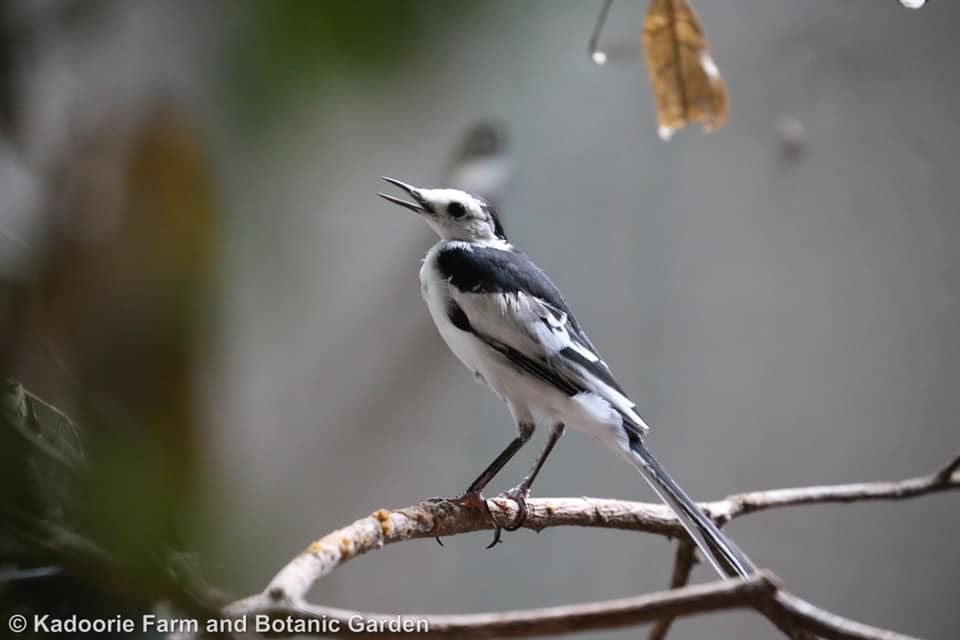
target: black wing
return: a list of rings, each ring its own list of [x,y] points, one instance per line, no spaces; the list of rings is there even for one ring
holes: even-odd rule
[[[537,299],[552,311],[539,319],[547,329],[557,334],[558,339],[566,338],[570,341],[551,356],[563,358],[584,370],[625,397],[627,396],[582,329],[559,290],[546,274],[525,254],[513,249],[500,249],[479,245],[468,245],[461,243],[451,243],[438,253],[436,263],[440,272],[455,288],[464,293],[491,294],[512,294],[521,293]],[[524,369],[570,394],[590,389],[567,380],[560,385],[555,372],[551,372],[549,366],[541,366],[538,372],[531,371],[536,365],[536,359],[515,348],[487,335],[480,335],[485,341]]]

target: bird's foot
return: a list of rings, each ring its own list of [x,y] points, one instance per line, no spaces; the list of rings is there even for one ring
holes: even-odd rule
[[[529,487],[522,484],[501,494],[501,496],[512,500],[517,504],[517,515],[510,524],[502,526],[505,531],[516,531],[526,522],[528,515],[527,499],[529,498]]]
[[[491,543],[486,546],[487,550],[501,542],[501,534],[502,528],[496,520],[490,509],[487,501],[480,491],[469,491],[456,498],[430,498],[427,502],[444,502],[476,509],[480,510],[494,527],[495,533],[494,538]],[[436,536],[436,540],[440,546],[444,546],[439,536]]]

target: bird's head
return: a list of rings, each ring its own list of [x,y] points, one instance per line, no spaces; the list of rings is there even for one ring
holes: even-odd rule
[[[455,189],[423,189],[414,187],[392,178],[384,177],[383,179],[405,191],[414,202],[411,202],[382,193],[378,194],[384,199],[413,211],[426,221],[443,240],[458,240],[488,242],[505,242],[506,238],[501,224],[495,212],[483,199]]]

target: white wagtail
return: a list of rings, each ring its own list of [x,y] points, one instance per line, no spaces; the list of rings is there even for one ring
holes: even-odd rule
[[[551,426],[551,435],[531,470],[519,485],[504,494],[517,502],[517,519],[503,528],[511,531],[520,527],[527,516],[526,499],[541,466],[568,425],[595,436],[636,467],[660,497],[673,510],[698,547],[721,576],[748,576],[756,570],[750,561],[677,484],[650,453],[642,440],[649,429],[575,318],[559,290],[535,262],[508,242],[495,211],[482,199],[455,189],[419,189],[392,178],[383,179],[408,193],[413,202],[380,193],[382,198],[416,212],[441,238],[428,252],[420,270],[421,290],[439,332],[451,350],[475,376],[507,404],[520,433],[455,501],[483,510],[497,529],[492,546],[500,540],[500,529],[481,492],[532,435],[537,424]]]

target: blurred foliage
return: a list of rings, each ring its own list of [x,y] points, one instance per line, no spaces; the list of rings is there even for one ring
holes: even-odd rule
[[[88,164],[66,167],[63,179],[67,222],[36,291],[28,322],[37,339],[53,343],[79,387],[72,400],[78,420],[91,432],[88,448],[92,469],[84,490],[96,508],[85,512],[84,529],[117,555],[131,557],[143,553],[143,541],[153,539],[167,545],[175,543],[174,525],[188,510],[187,497],[193,494],[198,407],[194,395],[194,351],[202,339],[202,316],[215,254],[218,213],[210,176],[191,125],[175,109],[165,108],[150,114],[121,141],[98,139],[101,166],[90,171]]]
[[[397,2],[393,0],[253,0],[247,4],[244,28],[235,42],[235,50],[230,52],[233,82],[240,92],[239,103],[254,123],[263,124],[280,109],[288,95],[323,78],[326,72],[382,73],[419,50],[425,50],[436,33],[469,25],[469,21],[477,11],[477,3],[428,0]]]
[[[3,480],[0,564],[20,572],[39,566],[54,566],[75,582],[124,602],[150,603],[162,597],[175,597],[169,559],[183,554],[182,533],[195,515],[197,452],[205,428],[197,388],[205,368],[198,354],[208,342],[207,327],[213,271],[219,256],[220,210],[202,141],[190,119],[177,106],[158,103],[126,124],[88,130],[77,154],[65,157],[53,176],[46,251],[37,253],[36,272],[28,281],[3,283],[2,296],[12,303],[3,310],[2,367],[54,395],[83,428],[79,430],[65,413],[36,397],[15,380],[6,381],[1,439]],[[56,590],[51,589],[49,607],[73,596]]]

